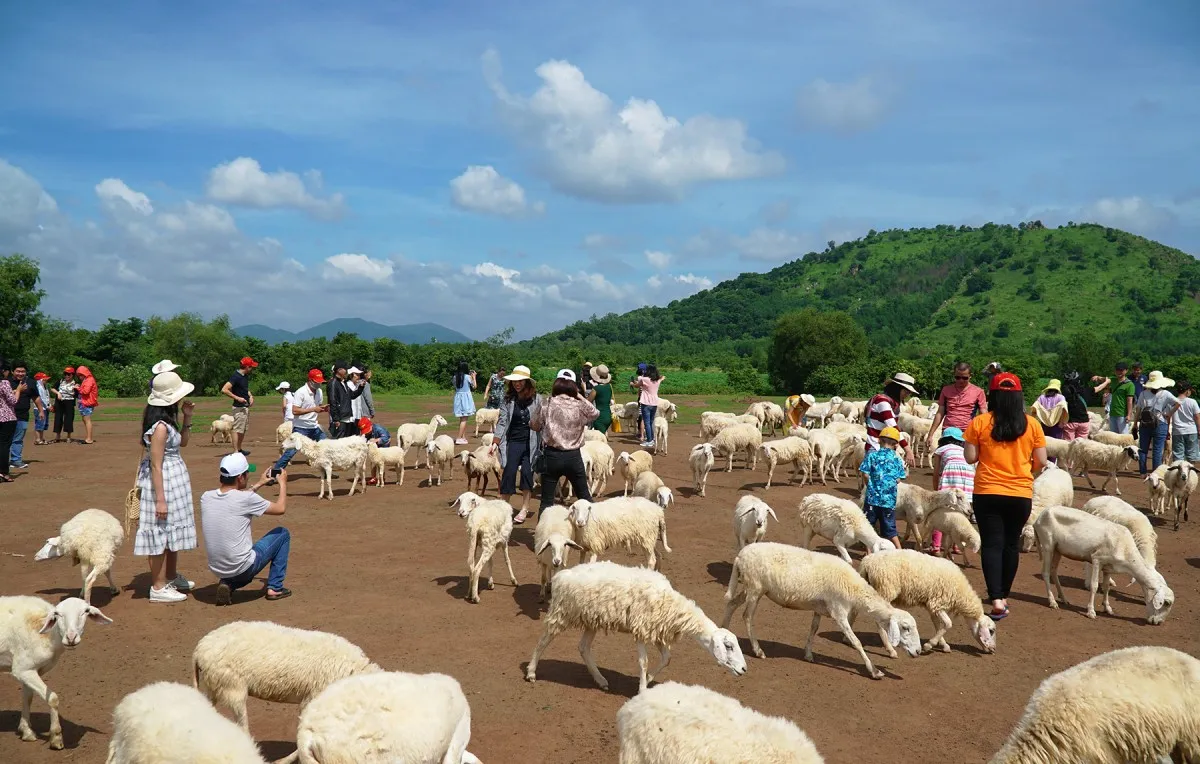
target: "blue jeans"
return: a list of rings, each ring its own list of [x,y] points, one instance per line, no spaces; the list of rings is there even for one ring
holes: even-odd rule
[[[48,411],[44,414],[34,414],[34,419],[35,431],[40,432],[44,432],[48,430],[48,422],[49,412]]]
[[[235,577],[220,580],[232,590],[243,588],[252,582],[255,576],[270,563],[270,569],[267,585],[269,590],[278,591],[283,588],[290,548],[290,533],[285,527],[277,527],[266,534],[253,546],[254,560],[250,567]]]
[[[318,427],[317,428],[297,427],[293,423],[293,432],[301,434],[313,440],[320,441],[327,438],[325,432]],[[297,449],[286,449],[277,461],[271,469],[275,472],[285,469],[297,453]]]
[[[654,433],[653,426],[657,410],[657,406],[641,405],[641,410],[644,427],[644,434],[646,442],[652,442],[654,439]]]
[[[389,447],[391,444],[391,438],[387,429],[380,425],[372,423],[372,437],[376,442],[379,447]]]
[[[1119,434],[1126,434],[1127,418],[1125,417],[1121,417],[1109,416],[1109,429],[1113,432]]]
[[[864,508],[864,513],[871,526],[877,530],[881,538],[888,540],[898,536],[894,507],[881,507],[867,504]]]
[[[1196,433],[1184,434],[1177,431],[1173,434],[1172,447],[1172,455],[1174,460],[1186,460],[1192,462],[1200,461],[1200,436]]]
[[[1164,447],[1169,428],[1167,422],[1160,422],[1155,427],[1139,426],[1139,470],[1142,475],[1147,474],[1147,456],[1153,443],[1152,469],[1156,469],[1162,464]]]
[[[23,440],[28,429],[29,424],[28,420],[18,420],[13,435],[10,450],[10,463],[13,465],[19,465],[24,463],[22,458],[23,452]]]

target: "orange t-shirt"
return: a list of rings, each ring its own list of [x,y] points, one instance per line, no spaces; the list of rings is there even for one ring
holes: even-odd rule
[[[1033,496],[1032,452],[1037,448],[1043,448],[1047,445],[1041,424],[1034,418],[1027,416],[1027,426],[1023,435],[1013,442],[997,442],[991,436],[994,414],[986,413],[974,418],[964,434],[965,441],[979,448],[974,485],[974,494],[990,494],[1029,498]]]

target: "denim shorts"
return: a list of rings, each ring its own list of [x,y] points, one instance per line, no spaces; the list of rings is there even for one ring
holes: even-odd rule
[[[896,524],[894,507],[880,507],[872,505],[865,505],[864,512],[869,523],[874,527],[883,539],[892,539],[898,535]]]
[[[81,416],[92,416],[94,409],[94,407],[82,405],[84,404],[80,404],[78,408]]]

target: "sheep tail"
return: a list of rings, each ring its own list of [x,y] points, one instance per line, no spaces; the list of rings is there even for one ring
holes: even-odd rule
[[[666,533],[666,525],[665,514],[659,521],[659,526],[658,530],[663,546],[665,552],[669,553],[673,552],[669,546]]]
[[[199,688],[200,675],[201,671],[200,666],[197,660],[193,657],[193,688],[198,690]]]
[[[739,570],[736,556],[731,567],[730,578],[729,583],[725,597],[726,602],[733,602],[737,595],[738,584],[739,580]]]

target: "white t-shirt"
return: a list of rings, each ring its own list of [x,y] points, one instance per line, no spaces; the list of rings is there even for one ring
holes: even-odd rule
[[[293,410],[293,405],[294,393],[287,391],[283,393],[284,407],[284,422],[292,421],[295,417]]]
[[[322,404],[323,392],[319,386],[314,392],[307,383],[292,394],[292,405],[301,409],[314,408]],[[304,414],[296,415],[293,424],[294,428],[304,428],[315,429],[319,428],[317,411]]]
[[[1178,398],[1180,406],[1172,415],[1172,421],[1174,432],[1184,436],[1198,433],[1195,418],[1200,411],[1200,403],[1189,396]]]
[[[201,496],[201,520],[209,567],[216,576],[223,578],[231,578],[247,570],[254,562],[253,543],[251,533],[251,519],[262,515],[271,504],[268,500],[250,491],[232,490],[226,492],[211,490]]]
[[[1135,409],[1139,414],[1142,409],[1148,409],[1153,412],[1155,419],[1158,423],[1166,423],[1169,419],[1167,414],[1177,403],[1176,397],[1166,390],[1157,391],[1146,389],[1136,401]]]
[[[352,415],[355,421],[367,416],[364,398],[361,395],[351,400]],[[352,392],[356,391],[361,383],[355,383],[347,380],[346,386]]]

